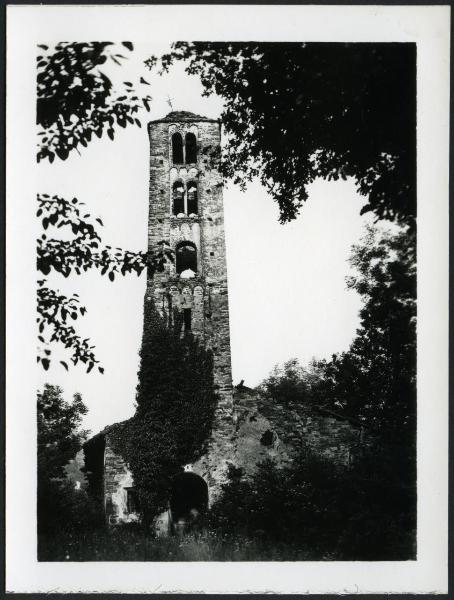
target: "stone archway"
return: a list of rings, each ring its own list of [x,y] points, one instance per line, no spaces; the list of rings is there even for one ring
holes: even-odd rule
[[[173,527],[176,531],[181,533],[190,527],[199,517],[205,513],[208,507],[208,487],[203,478],[192,472],[184,472],[175,477],[172,484],[170,500],[170,511]]]

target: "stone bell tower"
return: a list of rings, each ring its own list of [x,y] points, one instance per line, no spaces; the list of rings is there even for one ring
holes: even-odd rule
[[[188,468],[204,479],[208,486],[210,505],[216,496],[224,476],[227,462],[233,460],[234,417],[229,326],[227,274],[223,209],[222,178],[215,164],[220,151],[220,122],[183,111],[173,111],[162,119],[150,122],[148,126],[150,145],[150,173],[148,239],[149,248],[153,248],[162,240],[167,241],[175,254],[175,262],[166,266],[165,271],[148,279],[145,303],[154,301],[156,308],[169,319],[178,318],[184,330],[191,330],[213,352],[214,380],[219,397],[212,434],[207,455]]]

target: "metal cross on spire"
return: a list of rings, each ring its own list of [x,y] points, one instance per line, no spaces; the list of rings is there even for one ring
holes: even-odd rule
[[[173,103],[173,98],[171,98],[168,94],[167,98],[167,102],[172,111],[174,110]]]

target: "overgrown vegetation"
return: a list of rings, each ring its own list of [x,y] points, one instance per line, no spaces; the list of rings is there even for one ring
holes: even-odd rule
[[[219,533],[208,529],[187,534],[183,537],[154,538],[150,532],[139,526],[123,525],[114,528],[95,531],[90,533],[72,532],[68,535],[56,535],[45,539],[45,549],[42,560],[53,561],[160,561],[168,562],[195,561],[207,561],[302,560],[310,558],[310,550],[305,556],[299,548],[293,548],[287,544],[270,544],[257,539]]]
[[[125,432],[122,444],[132,472],[144,517],[148,521],[166,507],[171,480],[184,464],[193,462],[204,453],[211,431],[217,399],[214,388],[212,353],[204,348],[200,341],[190,333],[182,333],[177,312],[172,316],[173,324],[169,327],[151,302],[145,307],[144,324],[136,412]]]
[[[223,486],[223,495],[210,512],[210,527],[219,534],[259,541],[259,547],[271,546],[286,547],[289,554],[299,560],[406,560],[415,558],[415,513],[413,509],[413,489],[409,484],[403,461],[396,464],[393,452],[375,445],[357,458],[353,466],[337,465],[306,450],[302,450],[291,463],[284,467],[278,467],[270,460],[260,463],[252,478],[245,478],[240,468],[231,468],[228,483]],[[259,554],[255,560],[265,560]]]
[[[108,560],[191,561],[374,560],[409,560],[415,558],[415,515],[407,510],[413,492],[405,484],[405,473],[395,463],[391,452],[384,448],[378,455],[375,449],[350,468],[337,466],[309,453],[301,453],[295,462],[279,469],[270,460],[261,464],[251,479],[245,479],[240,470],[232,467],[229,481],[223,487],[223,495],[197,529],[182,536],[156,538],[151,530],[141,525],[122,525],[111,528],[92,529],[73,527],[43,538],[42,560]]]
[[[294,359],[275,369],[260,387],[267,401],[261,407],[277,430],[315,409],[326,409],[355,422],[365,431],[363,445],[355,449],[353,466],[344,467],[326,462],[303,449],[293,462],[283,469],[277,469],[273,463],[263,463],[250,481],[243,478],[240,472],[233,470],[222,500],[213,510],[215,522],[223,531],[233,527],[238,535],[258,536],[271,542],[285,540],[311,547],[311,556],[347,560],[399,560],[415,558],[416,530],[416,275],[415,238],[406,230],[393,234],[369,227],[366,236],[353,250],[351,260],[355,274],[348,279],[348,285],[362,296],[363,302],[357,334],[349,349],[327,361],[315,361],[305,369]],[[278,431],[285,441],[286,431]]]
[[[81,507],[89,522],[92,508],[78,506],[69,488],[59,483],[58,491],[45,500],[52,509],[58,501],[63,521],[67,520],[64,548],[71,560],[127,560],[128,543],[135,544],[128,560],[194,560],[406,560],[416,558],[416,445],[415,262],[411,236],[400,233],[393,235],[370,229],[361,244],[354,248],[351,261],[357,272],[348,283],[364,297],[360,326],[349,350],[326,361],[315,361],[305,369],[294,359],[275,369],[261,386],[261,393],[279,407],[281,423],[297,419],[307,410],[329,409],[346,418],[353,418],[363,428],[366,443],[354,450],[352,465],[340,465],[321,458],[301,445],[296,450],[294,460],[283,467],[268,461],[258,465],[256,473],[249,479],[233,465],[222,495],[198,530],[179,540],[154,539],[147,524],[167,504],[171,480],[183,464],[195,461],[205,450],[211,430],[216,400],[213,386],[212,357],[192,335],[182,335],[180,324],[173,314],[172,327],[168,326],[169,315],[160,316],[151,302],[146,308],[136,413],[120,435],[118,451],[126,456],[132,470],[144,517],[144,530],[120,527],[112,532],[92,530],[78,521]],[[61,473],[61,460],[67,461],[79,445],[81,437],[72,433],[83,410],[78,398],[71,413],[61,403],[61,391],[48,388],[41,404],[49,434],[57,422],[52,413],[67,415],[63,430],[67,453],[56,452],[58,469],[52,467],[48,436],[41,434],[41,442],[49,469],[42,462],[41,473]],[[48,548],[49,560],[57,560],[62,553]],[[65,491],[70,492],[64,501],[58,499]],[[116,549],[111,550],[109,542],[115,541]],[[53,532],[60,528],[58,517]]]
[[[82,417],[88,411],[79,394],[75,394],[73,402],[69,403],[63,399],[61,387],[46,384],[42,392],[38,392],[37,411],[37,438],[38,446],[37,493],[38,555],[40,560],[44,560],[43,556],[49,551],[48,540],[57,535],[69,536],[79,532],[92,531],[100,525],[101,508],[82,490],[75,490],[70,481],[66,478],[65,467],[80,449],[88,432],[80,429]]]
[[[322,375],[318,391],[319,400],[347,415],[354,416],[389,440],[414,449],[416,428],[416,237],[404,229],[394,234],[369,228],[360,244],[354,246],[350,262],[355,274],[347,279],[348,287],[361,295],[363,303],[360,313],[360,326],[348,351],[333,356],[331,361],[323,361],[318,364]]]

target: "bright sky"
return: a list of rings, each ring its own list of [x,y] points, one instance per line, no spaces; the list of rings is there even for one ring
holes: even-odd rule
[[[225,223],[227,252],[233,381],[237,383],[243,378],[248,386],[255,386],[266,377],[275,364],[296,356],[304,365],[313,357],[329,358],[332,353],[348,349],[358,325],[359,296],[346,289],[345,278],[349,271],[347,260],[351,246],[363,235],[366,218],[358,215],[364,200],[356,194],[353,183],[316,181],[310,188],[309,199],[296,220],[287,225],[279,225],[277,207],[257,181],[244,193],[230,183],[224,191]],[[90,337],[105,371],[104,376],[94,370],[88,375],[82,367],[71,367],[68,374],[56,361],[49,371],[42,374],[41,385],[46,382],[61,385],[68,400],[78,390],[90,410],[83,425],[95,433],[108,424],[128,418],[133,415],[142,328],[142,316],[145,276],[129,275],[112,283],[95,271],[65,279],[58,275],[49,276],[48,281],[66,294],[77,292],[88,313],[75,324],[82,337]],[[133,250],[146,249],[147,237],[149,147],[146,128],[131,127],[116,131],[115,140],[96,139],[64,162],[40,163],[40,191],[84,201],[91,216],[101,216],[104,223],[101,233],[105,243]],[[167,76],[150,75],[141,62],[152,53],[159,54],[167,48],[151,46],[136,49],[133,56],[113,77],[120,75],[122,81],[137,81],[142,74],[150,83],[151,112],[142,115],[143,125],[170,112],[166,99],[171,96],[174,109],[187,110],[210,117],[218,117],[222,107],[219,97],[204,98],[198,78],[186,76],[182,64],[175,65]]]

